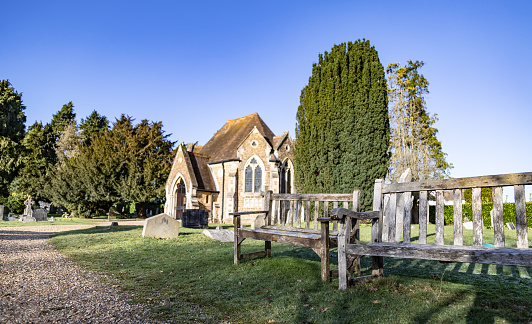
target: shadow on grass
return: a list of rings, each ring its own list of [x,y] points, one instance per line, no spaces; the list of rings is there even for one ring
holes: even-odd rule
[[[123,232],[135,230],[143,226],[127,225],[121,225],[119,226],[98,226],[85,229],[79,229],[68,231],[56,233],[53,237],[58,237],[63,236],[83,234],[98,234],[118,232]]]

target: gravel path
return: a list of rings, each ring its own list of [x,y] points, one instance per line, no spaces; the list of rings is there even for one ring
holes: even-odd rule
[[[147,317],[148,310],[145,306],[128,304],[127,297],[120,293],[116,287],[110,284],[100,282],[97,275],[82,269],[64,255],[56,252],[46,240],[53,234],[62,231],[93,227],[90,225],[57,225],[53,226],[0,227],[0,323],[153,323]]]

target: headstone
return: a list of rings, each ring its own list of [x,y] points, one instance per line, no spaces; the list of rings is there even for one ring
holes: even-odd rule
[[[463,225],[464,228],[468,230],[473,230],[473,222],[464,222]]]
[[[508,228],[508,229],[512,230],[516,230],[516,229],[515,225],[511,222],[510,222],[506,223],[506,224]]]
[[[4,206],[2,205],[0,205],[0,215],[2,215],[3,217],[4,213]]]
[[[234,232],[230,230],[221,230],[217,229],[215,230],[205,230],[204,229],[203,234],[210,238],[217,240],[221,242],[234,242]]]
[[[33,216],[36,220],[37,221],[47,221],[47,211],[44,209],[37,209],[33,211],[32,218]]]
[[[203,209],[186,209],[181,218],[183,227],[189,228],[204,229],[208,228],[208,211]]]
[[[24,201],[24,203],[26,207],[24,211],[24,215],[30,217],[31,217],[33,212],[32,207],[32,206],[34,203],[31,196],[27,196],[29,197]]]
[[[30,216],[22,216],[21,219],[21,221],[25,223],[32,222],[36,222],[36,219],[34,217]]]
[[[52,215],[52,217],[50,217],[49,221],[53,221],[51,222],[55,221],[55,219]]]
[[[178,237],[179,233],[179,222],[170,216],[163,213],[147,219],[146,218],[142,234],[143,237],[147,237],[162,238],[170,239]]]
[[[8,221],[12,221],[16,220],[16,217],[13,215],[9,214],[8,217]]]

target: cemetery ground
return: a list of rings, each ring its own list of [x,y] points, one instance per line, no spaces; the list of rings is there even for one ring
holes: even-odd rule
[[[200,322],[211,323],[373,323],[452,323],[532,323],[532,268],[460,263],[442,263],[431,261],[385,258],[385,277],[357,284],[346,291],[337,291],[337,278],[328,284],[320,281],[320,261],[311,249],[282,244],[272,243],[272,257],[247,260],[239,265],[233,265],[233,244],[215,241],[201,234],[202,230],[181,228],[179,238],[168,240],[141,237],[142,226],[121,226],[116,227],[106,226],[58,233],[51,240],[53,245],[81,265],[100,275],[103,280],[117,286],[131,298],[131,303],[145,305],[151,308],[151,319],[174,323]],[[248,240],[243,252],[262,250],[265,242]],[[369,241],[370,226],[362,224],[361,241]],[[371,259],[366,257],[362,262],[363,275],[371,272]],[[452,243],[453,226],[445,226],[445,239]],[[464,230],[464,244],[472,244],[472,231]],[[514,238],[507,240],[507,246],[515,246],[515,233],[507,230],[507,236]],[[485,242],[493,242],[493,231],[485,229]],[[435,225],[431,225],[428,238],[434,240]],[[336,253],[331,256],[332,268],[336,266]],[[529,230],[529,245],[532,245],[532,230]],[[411,236],[417,237],[417,226]]]

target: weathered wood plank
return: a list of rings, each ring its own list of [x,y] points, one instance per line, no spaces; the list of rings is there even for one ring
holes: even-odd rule
[[[329,203],[330,202],[326,201],[324,203],[324,212],[323,217],[328,217],[329,215]]]
[[[289,208],[289,216],[288,214],[289,221],[287,222],[288,226],[292,226],[293,227],[296,216],[295,213],[295,200],[292,200],[288,201],[290,207]]]
[[[436,212],[435,216],[436,230],[436,244],[439,245],[443,245],[444,243],[444,194],[443,190],[437,190],[436,193]]]
[[[275,199],[272,204],[271,219],[272,219],[271,224],[271,225],[275,225],[279,223],[280,206],[279,201],[280,200]]]
[[[340,220],[344,218],[344,217],[348,217],[357,219],[366,220],[375,219],[379,219],[381,215],[380,211],[358,212],[353,211],[345,208],[334,208],[331,212],[331,218],[334,219]]]
[[[396,242],[395,233],[396,235],[396,217],[395,213],[396,209],[397,195],[396,193],[391,193],[390,196],[387,210],[386,211],[386,221],[388,224],[388,229],[387,242]]]
[[[236,216],[246,215],[253,214],[265,214],[269,212],[268,210],[264,210],[260,211],[249,211],[237,212],[233,212],[229,213],[229,215]]]
[[[477,187],[511,186],[516,185],[527,185],[532,184],[532,172],[528,172],[526,173],[520,173],[471,177],[464,178],[431,180],[416,182],[400,183],[384,184],[382,190],[383,194],[390,193],[394,193],[410,191],[437,190],[462,189]]]
[[[481,192],[481,188],[472,188],[472,202],[473,224],[473,246],[482,246],[483,242],[483,222],[482,213]]]
[[[493,207],[492,211],[493,215],[492,220],[492,226],[494,229],[494,245],[497,247],[504,247],[505,245],[504,229],[503,202],[503,187],[493,187],[492,190]]]
[[[249,230],[241,230],[241,236],[245,238],[249,238],[258,240],[275,242],[295,245],[299,246],[303,246],[313,248],[320,248],[321,246],[320,240],[321,236],[318,234],[303,233],[291,232],[280,231],[266,230]]]
[[[319,201],[315,201],[314,204],[314,229],[318,229],[319,208],[320,204]]]
[[[405,192],[407,193],[403,193],[404,205],[404,210],[403,231],[403,242],[406,243],[410,243],[411,239],[411,226],[412,212],[412,208],[413,198],[411,192]]]
[[[338,223],[335,219],[333,222],[333,226],[332,230],[335,231],[339,230],[338,229]],[[333,203],[333,209],[336,208],[338,208],[338,203],[339,202],[335,201]]]
[[[301,213],[302,215],[302,200],[297,200],[296,203],[295,210],[296,220],[296,224],[298,228],[301,228],[302,220]]]
[[[528,248],[528,242],[527,219],[526,210],[525,193],[525,189],[523,185],[515,185],[514,188],[515,205],[516,219],[517,248]]]
[[[305,228],[308,229],[310,228],[310,201],[308,200],[306,201],[305,212]]]
[[[288,200],[293,201],[301,200],[322,201],[352,201],[352,194],[320,194],[322,193],[314,194],[282,194],[274,193],[272,195],[272,199]]]
[[[428,211],[428,198],[427,200],[428,192],[426,191],[422,191],[418,194],[420,195],[419,202],[419,243],[424,244],[426,244],[427,234]]]
[[[396,205],[395,220],[395,240],[396,242],[400,242],[402,234],[403,234],[403,226],[405,210],[405,193],[400,193],[396,194],[396,196],[397,201]]]
[[[454,262],[481,263],[502,265],[506,265],[532,267],[532,249],[500,248],[477,246],[479,247],[467,246],[442,245],[402,243],[404,244],[388,243],[369,243],[365,245],[361,244],[357,245],[353,244],[347,246],[346,251],[349,254],[364,255],[373,255],[387,257],[435,260]]]
[[[234,264],[239,264],[240,262],[241,250],[239,232],[240,224],[241,220],[240,217],[233,217],[234,233]]]
[[[383,202],[382,186],[384,180],[380,179],[375,180],[373,202],[373,211],[379,211],[380,215],[378,219],[373,219],[372,222],[371,243],[372,242],[378,243],[382,241],[383,223],[383,211],[384,207]],[[383,276],[383,257],[376,256],[372,256],[372,275],[377,276]]]
[[[321,222],[321,238],[320,242],[321,248],[320,259],[321,257],[321,278],[323,282],[329,281],[330,277],[329,268],[330,270],[330,259],[329,248],[330,250],[329,241],[329,222]]]
[[[461,189],[453,189],[453,211],[454,233],[454,245],[463,245],[463,229],[462,198],[462,193]]]
[[[347,259],[346,248],[347,244],[349,244],[348,240],[350,236],[351,225],[351,221],[350,217],[344,217],[340,222],[340,228],[338,236],[338,267],[339,285],[339,289],[342,290],[348,289],[347,288],[350,276],[347,269]]]

